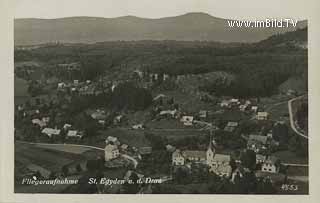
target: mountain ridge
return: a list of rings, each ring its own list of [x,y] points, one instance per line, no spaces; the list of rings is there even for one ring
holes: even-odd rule
[[[27,45],[47,43],[58,41],[65,43],[93,43],[107,41],[128,41],[151,40],[207,41],[228,42],[257,42],[277,33],[281,33],[297,29],[293,27],[285,28],[232,28],[228,27],[228,19],[218,18],[205,13],[192,12],[177,16],[158,18],[154,19],[148,18],[143,18],[135,16],[123,16],[114,18],[94,17],[82,16],[51,19],[29,18],[19,18],[14,20],[14,25],[15,45]],[[306,21],[300,21],[298,27],[306,26]]]

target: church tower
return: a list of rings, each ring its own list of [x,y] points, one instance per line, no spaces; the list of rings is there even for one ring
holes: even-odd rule
[[[212,138],[212,131],[210,131],[210,140],[208,148],[206,154],[207,159],[206,157],[207,166],[208,165],[212,165],[210,164],[214,161],[213,160],[215,153],[215,142]]]

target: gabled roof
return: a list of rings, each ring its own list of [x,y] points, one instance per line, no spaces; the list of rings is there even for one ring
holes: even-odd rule
[[[213,160],[214,161],[220,162],[224,162],[229,163],[231,159],[230,155],[220,154],[215,154]]]
[[[114,145],[108,144],[107,146],[106,144],[105,151],[111,152],[118,149],[116,145]]]
[[[183,152],[184,157],[187,158],[191,157],[202,158],[206,158],[206,152],[204,151],[197,151],[191,150],[187,150]]]
[[[60,130],[59,129],[45,128],[41,131],[41,132],[48,135],[48,136],[55,135],[59,135],[60,134]]]

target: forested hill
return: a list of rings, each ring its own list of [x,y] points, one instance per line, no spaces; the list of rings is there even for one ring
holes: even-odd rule
[[[197,41],[193,42],[179,41],[129,41],[107,42],[92,44],[63,44],[49,45],[30,50],[15,49],[15,62],[22,61],[31,60],[44,62],[48,66],[60,63],[79,62],[82,66],[83,72],[86,73],[83,77],[91,76],[91,79],[102,74],[111,74],[116,73],[120,76],[124,74],[129,74],[136,70],[170,74],[171,76],[190,74],[200,74],[221,71],[234,75],[235,79],[231,85],[219,84],[208,84],[202,87],[204,91],[214,92],[217,94],[228,94],[236,96],[270,95],[277,91],[278,87],[292,77],[307,81],[307,70],[308,66],[306,41],[307,37],[307,29],[300,29],[296,31],[274,36],[258,43],[245,43],[237,44],[205,42]]]
[[[113,18],[83,17],[74,17],[54,19],[15,19],[14,24],[14,37],[15,45],[27,45],[47,43],[58,41],[64,43],[91,43],[107,41],[115,41],[119,40],[123,41],[142,40],[167,40],[190,41],[198,40],[201,41],[239,42],[257,42],[277,33],[281,33],[296,30],[292,26],[288,28],[232,28],[228,27],[228,20],[211,16],[205,13],[187,13],[187,14],[179,16],[156,19],[149,19],[132,16]],[[298,28],[306,27],[306,21],[298,22]]]

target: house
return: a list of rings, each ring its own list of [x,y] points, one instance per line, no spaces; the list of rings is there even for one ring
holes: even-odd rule
[[[44,135],[45,134],[50,137],[53,135],[60,135],[60,130],[59,129],[45,128],[41,131]]]
[[[206,162],[209,167],[209,172],[212,172],[220,176],[223,176],[230,177],[231,173],[232,173],[232,169],[230,165],[231,158],[230,155],[222,154],[216,154],[214,146],[211,141],[210,143],[206,153]]]
[[[98,123],[103,126],[105,125],[105,120],[98,120]]]
[[[251,108],[251,112],[252,110],[255,114],[258,110],[258,106],[252,106]]]
[[[256,116],[257,120],[267,120],[269,115],[268,112],[258,112]]]
[[[182,153],[178,148],[177,150],[175,150],[172,154],[172,165],[177,166],[181,166],[185,164],[185,158]]]
[[[108,145],[108,143],[116,144],[118,141],[117,137],[110,136],[109,135],[105,141]]]
[[[180,119],[181,123],[182,121],[184,125],[187,126],[192,126],[194,117],[192,116],[184,116]]]
[[[164,111],[160,111],[159,115],[162,116],[168,116],[172,118],[175,118],[177,113],[177,110],[162,110]]]
[[[261,170],[262,172],[277,173],[279,172],[280,166],[280,161],[277,157],[273,156],[268,156],[267,158],[262,165]]]
[[[119,115],[117,116],[113,119],[114,126],[115,125],[121,123],[123,119],[123,115]]]
[[[97,109],[96,111],[91,114],[91,117],[96,120],[102,120],[106,119],[107,115],[106,117],[105,111]]]
[[[239,110],[244,112],[245,111],[247,110],[248,106],[249,105],[244,104],[239,106]]]
[[[207,118],[208,112],[209,111],[201,110],[199,112],[199,118],[203,118],[203,119]]]
[[[82,136],[83,135],[77,132],[79,131],[75,130],[69,130],[67,134],[67,137],[74,137],[81,138]]]
[[[167,145],[166,146],[166,150],[169,152],[173,153],[176,149],[175,147],[169,144]]]
[[[66,84],[64,82],[60,82],[59,84],[58,82],[58,89],[62,89],[66,87]]]
[[[206,153],[205,151],[191,150],[187,150],[183,152],[183,154],[186,160],[188,160],[194,162],[205,162],[206,160]]]
[[[229,108],[231,104],[229,100],[222,100],[220,104],[221,107],[225,107]]]
[[[178,149],[176,149],[172,154],[172,164],[175,165],[185,165],[187,161],[189,161],[197,163],[205,162],[206,160],[206,152],[204,151],[198,151],[190,150],[182,151]]]
[[[264,163],[266,159],[266,156],[265,155],[257,154],[256,155],[256,164]]]
[[[266,149],[267,145],[268,136],[267,138],[267,136],[257,135],[249,135],[249,137],[247,143],[247,149],[255,151],[257,153],[265,149]]]
[[[116,158],[119,157],[120,153],[119,154],[119,150],[117,146],[118,145],[108,144],[107,144],[105,148],[105,161],[108,161]]]
[[[66,130],[72,127],[72,125],[70,124],[66,124],[68,123],[64,124],[63,129]]]
[[[232,132],[238,127],[238,122],[228,122],[224,129],[225,131]]]
[[[240,100],[238,99],[233,98],[229,100],[231,101],[229,103],[232,105],[239,105],[240,104]]]
[[[135,130],[140,129],[144,129],[144,125],[142,124],[135,124],[137,125],[133,125],[132,128],[133,129]]]
[[[41,128],[45,127],[46,126],[46,122],[42,121],[44,120],[36,119],[32,119],[32,123],[37,125]]]

